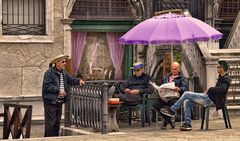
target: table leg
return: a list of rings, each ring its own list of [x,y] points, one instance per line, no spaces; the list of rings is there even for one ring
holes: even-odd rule
[[[109,109],[108,113],[109,111],[108,116],[108,131],[111,132],[119,132],[119,128],[116,117],[118,108],[109,108],[108,111]]]

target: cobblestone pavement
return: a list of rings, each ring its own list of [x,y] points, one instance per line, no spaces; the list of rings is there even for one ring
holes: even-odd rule
[[[232,129],[225,129],[224,123],[223,119],[213,120],[209,121],[209,130],[205,131],[200,131],[200,120],[194,120],[192,124],[193,126],[193,130],[187,132],[179,131],[180,122],[176,122],[176,128],[174,129],[160,130],[160,125],[157,125],[153,122],[151,126],[147,126],[141,129],[139,122],[135,123],[131,126],[127,126],[126,124],[121,123],[119,124],[120,128],[120,132],[114,132],[107,135],[103,135],[98,132],[92,132],[92,135],[84,135],[63,137],[53,138],[40,138],[43,137],[44,128],[43,124],[38,125],[34,124],[32,125],[31,136],[31,140],[39,141],[52,140],[56,141],[60,140],[69,141],[75,140],[82,141],[121,141],[160,141],[240,141],[240,117],[231,117]],[[0,132],[0,136],[2,139],[2,126],[1,124]],[[93,131],[90,129],[82,128],[82,130]]]

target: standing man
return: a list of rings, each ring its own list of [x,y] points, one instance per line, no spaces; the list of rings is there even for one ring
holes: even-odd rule
[[[115,97],[119,97],[122,102],[123,100],[124,104],[125,105],[137,105],[141,103],[142,103],[143,94],[152,94],[154,89],[153,90],[153,86],[149,83],[151,78],[150,77],[150,76],[144,73],[144,64],[140,62],[137,62],[132,65],[134,66],[129,69],[133,70],[133,76],[130,76],[127,81],[121,88],[122,93],[115,95]]]
[[[174,91],[179,93],[180,95],[181,96],[184,92],[188,90],[189,87],[188,82],[186,78],[181,72],[180,68],[180,64],[178,62],[175,62],[171,63],[171,72],[165,76],[162,80],[162,84],[167,83],[169,83],[174,82],[176,87],[175,87]],[[161,111],[159,110],[165,106],[172,106],[177,100],[178,99],[173,99],[167,100],[159,98],[159,99],[154,102],[153,107],[159,112]],[[174,128],[175,126],[174,121],[171,120],[171,118],[165,116],[160,113],[162,116],[164,120],[161,129],[166,129],[168,123],[170,123],[171,127]]]
[[[228,74],[226,73],[228,69],[228,64],[226,61],[222,60],[218,61],[217,70],[218,74],[219,74],[217,82],[215,86],[208,89],[209,90],[203,93],[199,93],[186,91],[174,105],[169,108],[163,108],[161,109],[161,113],[165,115],[170,117],[174,117],[175,116],[175,112],[180,108],[183,102],[184,102],[184,122],[182,126],[180,126],[180,130],[183,131],[188,131],[192,130],[191,121],[191,109],[195,104],[199,104],[205,107],[206,107],[214,103],[216,104],[216,110],[222,109],[225,103],[225,99],[231,80]]]
[[[66,60],[70,56],[66,55],[58,55],[58,56],[54,58],[51,62],[49,66],[49,69],[45,72],[43,80],[42,93],[43,100],[44,104],[45,127],[45,132],[44,137],[58,136],[59,134],[61,117],[62,113],[62,104],[66,102],[68,95],[67,93],[69,88],[69,85],[83,85],[84,81],[78,78],[75,78],[70,75],[65,69],[66,65]]]

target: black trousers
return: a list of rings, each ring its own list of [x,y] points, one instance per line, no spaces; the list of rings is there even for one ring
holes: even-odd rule
[[[164,119],[166,121],[163,121],[169,123],[171,120],[172,119],[167,116],[163,115],[160,111],[160,109],[166,107],[166,106],[170,106],[170,108],[173,104],[174,106],[174,103],[178,100],[176,99],[171,100],[167,102],[166,102],[159,98],[159,99],[155,101],[153,105],[154,109],[156,109]]]
[[[170,106],[170,107],[175,104],[175,102],[178,100],[176,99],[171,100],[167,102],[166,102],[159,98],[159,99],[154,102],[153,106],[159,113],[160,111],[160,109],[166,107],[166,106]]]
[[[45,124],[45,132],[44,137],[46,137],[59,136],[60,124],[62,112],[62,105],[61,103],[55,104],[44,103],[44,108]]]

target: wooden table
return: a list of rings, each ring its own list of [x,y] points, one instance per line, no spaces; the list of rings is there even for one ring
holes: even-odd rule
[[[121,105],[121,103],[119,104],[108,104],[108,131],[111,132],[119,132],[119,127],[117,121],[117,112],[119,109]]]

